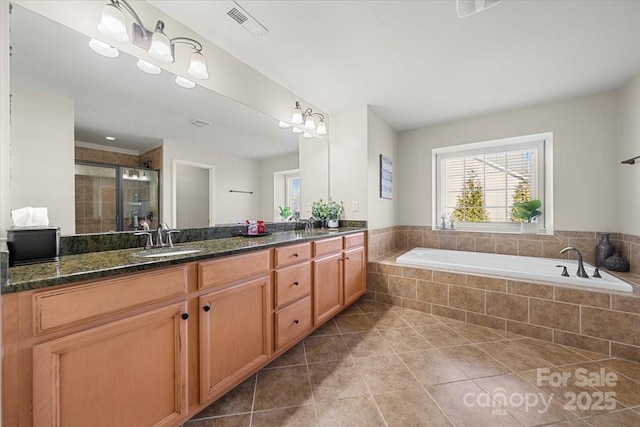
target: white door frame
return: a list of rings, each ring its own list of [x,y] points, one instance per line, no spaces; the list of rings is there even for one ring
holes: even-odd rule
[[[213,165],[206,164],[176,159],[174,157],[172,168],[172,228],[177,228],[177,164],[201,168],[209,170],[209,227],[215,226],[215,166]]]

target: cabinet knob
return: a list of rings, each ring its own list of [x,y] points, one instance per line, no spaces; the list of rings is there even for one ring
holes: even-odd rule
[[[211,307],[210,305],[207,305],[203,307],[203,310],[206,312],[210,311]]]
[[[300,282],[296,281],[292,283],[296,286],[300,285],[299,284],[299,283]]]
[[[299,323],[299,320],[294,320],[294,323],[297,324]]]
[[[345,260],[349,260],[350,258],[349,257],[345,257]]]
[[[294,258],[295,257],[298,257],[299,256],[298,253],[293,253]]]
[[[187,313],[183,313],[182,312],[181,317],[183,320],[187,320],[189,318],[189,314]]]

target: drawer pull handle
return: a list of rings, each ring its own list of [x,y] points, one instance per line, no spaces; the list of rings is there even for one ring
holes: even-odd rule
[[[203,310],[206,312],[210,311],[211,307],[210,305],[207,305],[203,307]]]
[[[294,320],[294,323],[297,324],[299,323],[299,320]]]
[[[189,314],[187,313],[183,313],[182,312],[181,317],[183,320],[187,320],[189,318]]]
[[[292,283],[296,286],[300,285],[299,284],[299,283],[300,282],[296,281]]]
[[[293,253],[293,257],[298,257],[299,256],[298,253]]]

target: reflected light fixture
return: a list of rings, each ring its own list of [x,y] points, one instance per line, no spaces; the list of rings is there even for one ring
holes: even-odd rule
[[[157,66],[141,59],[140,58],[137,62],[137,67],[142,71],[147,72],[145,73],[156,75],[161,73],[161,69]]]
[[[103,56],[110,58],[115,58],[119,56],[119,51],[115,48],[106,43],[92,38],[89,43],[89,47],[95,52]]]
[[[298,101],[296,101],[295,107],[292,111],[292,115],[291,122],[295,124],[304,124],[304,130],[311,131],[315,130],[318,135],[327,135],[327,129],[323,114],[314,112],[310,107],[303,111]],[[318,117],[318,122],[316,126],[316,117]]]
[[[313,135],[307,132],[304,132],[303,135],[304,138],[312,138],[313,136]]]
[[[295,134],[299,134],[304,132],[304,131],[298,128],[294,127],[293,126],[292,131]]]
[[[188,79],[184,78],[180,76],[176,76],[175,82],[180,86],[188,89],[193,88],[197,85],[194,82]]]
[[[109,136],[105,136],[105,139],[111,141],[115,141],[116,139],[115,137]]]
[[[187,72],[194,78],[204,80],[209,78],[206,60],[202,52],[203,48],[201,43],[194,39],[186,37],[179,37],[169,38],[165,33],[165,23],[158,19],[153,31],[146,28],[141,19],[127,0],[109,0],[103,9],[98,29],[104,35],[117,42],[126,43],[130,40],[134,45],[146,50],[153,59],[166,64],[175,62],[175,44],[187,44],[193,51],[190,57]],[[131,38],[127,30],[127,25],[124,12],[125,10],[133,19]],[[155,66],[145,68],[138,63],[138,68],[146,72],[151,68],[155,71],[151,74],[156,74]],[[101,54],[105,55],[92,46],[93,50]]]
[[[285,129],[290,127],[292,126],[287,123],[282,121],[279,121],[278,126],[281,128],[285,128]]]

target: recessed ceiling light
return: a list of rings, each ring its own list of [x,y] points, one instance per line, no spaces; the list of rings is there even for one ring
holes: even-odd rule
[[[115,48],[106,43],[92,38],[89,43],[90,48],[95,52],[103,56],[111,58],[115,58],[119,56],[119,51]]]
[[[180,76],[176,76],[175,82],[180,86],[188,89],[193,88],[197,85],[192,81],[187,79]]]
[[[115,137],[109,136],[105,136],[105,139],[111,141],[115,141],[116,139]]]
[[[288,128],[292,125],[290,125],[288,123],[281,121],[280,120],[278,126],[281,128]]]
[[[141,59],[139,59],[137,63],[137,67],[142,71],[147,72],[145,73],[156,75],[161,73],[161,69],[157,66]]]
[[[303,133],[303,130],[299,129],[295,127],[293,127],[292,130],[292,132],[296,134]]]

